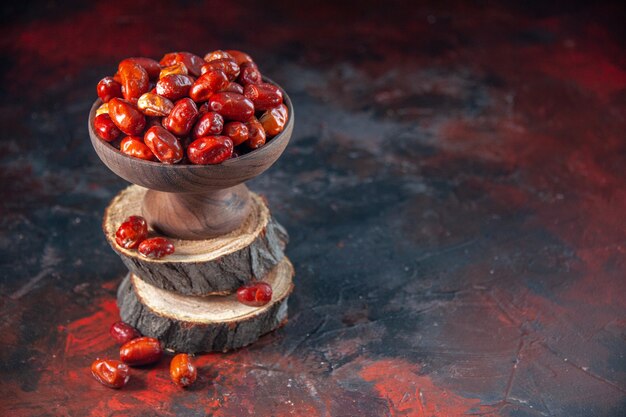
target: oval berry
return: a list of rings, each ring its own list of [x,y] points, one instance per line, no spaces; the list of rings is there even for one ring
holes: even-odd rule
[[[243,52],[236,50],[226,50],[225,52],[229,54],[236,63],[240,66],[245,63],[253,63],[253,60],[251,56]]]
[[[262,76],[258,68],[254,62],[248,62],[241,65],[240,72],[239,76],[237,80],[240,84],[244,86],[250,84],[257,84],[262,83]]]
[[[249,133],[248,128],[245,123],[239,122],[228,122],[224,127],[223,131],[223,135],[228,136],[232,140],[234,145],[237,146],[248,140]]]
[[[114,98],[108,101],[109,115],[113,121],[121,131],[127,135],[132,136],[141,134],[145,126],[146,122],[145,116],[132,104],[124,99]]]
[[[111,77],[104,77],[97,85],[97,93],[99,98],[105,103],[109,101],[113,98],[118,98],[123,97],[122,90],[122,85]]]
[[[232,81],[236,79],[240,73],[240,69],[238,65],[231,59],[219,59],[209,62],[208,62],[201,67],[201,73],[204,74],[208,72],[215,71],[223,71],[228,78],[228,80]]]
[[[121,321],[119,321],[112,324],[110,328],[110,334],[114,340],[118,343],[123,345],[133,339],[141,337],[141,335],[138,330],[128,324]]]
[[[166,116],[170,113],[174,106],[174,104],[168,99],[160,95],[148,92],[139,97],[137,104],[138,109],[147,116],[152,116],[161,117]]]
[[[161,359],[163,352],[161,345],[158,339],[147,337],[138,337],[140,338],[132,339],[120,347],[120,357],[121,361],[131,366],[145,365],[157,362]]]
[[[195,139],[205,136],[218,135],[221,133],[224,127],[224,121],[223,117],[219,114],[215,112],[208,111],[200,116],[198,120],[194,126],[192,132],[192,137]]]
[[[156,160],[155,156],[148,146],[147,146],[139,136],[126,136],[120,143],[120,151],[125,154],[132,157],[149,161]]]
[[[142,255],[148,258],[155,259],[160,259],[175,252],[175,248],[173,243],[169,240],[165,238],[161,237],[154,237],[142,241],[138,248],[138,252]]]
[[[119,137],[121,133],[118,127],[112,120],[108,113],[102,113],[104,114],[97,115],[94,120],[94,129],[97,135],[104,140],[108,142],[112,142]]]
[[[242,95],[230,92],[219,92],[211,96],[209,100],[209,108],[214,111],[222,115],[226,119],[234,120],[244,122],[250,120],[254,115],[254,106],[252,102]]]
[[[270,285],[264,282],[260,282],[251,284],[240,287],[237,291],[237,298],[239,302],[246,305],[258,307],[266,304],[270,302],[272,297],[272,289]]]
[[[148,75],[150,79],[157,79],[161,70],[160,64],[155,60],[150,58],[142,57],[132,57],[124,60],[119,63],[121,64],[127,62],[131,62],[136,64],[140,66],[145,70]]]
[[[283,96],[281,90],[277,87],[268,83],[261,83],[259,84],[249,84],[244,89],[244,96],[251,100],[253,103],[256,111],[265,110],[276,107],[282,104],[283,100]]]
[[[283,104],[278,106],[267,111],[261,116],[259,120],[262,125],[264,130],[266,134],[270,136],[274,136],[278,134],[283,131],[288,119],[288,111],[287,107]]]
[[[187,75],[179,74],[169,74],[159,79],[156,85],[156,93],[170,100],[178,100],[188,95],[190,89],[194,82],[193,78]]]
[[[95,379],[102,384],[108,387],[117,389],[126,385],[130,378],[130,371],[128,365],[125,364],[117,360],[96,359],[91,366],[91,372]]]
[[[264,145],[266,141],[266,133],[261,123],[255,118],[246,124],[248,128],[249,132],[249,138],[247,142],[248,146],[252,149],[256,149]]]
[[[187,149],[187,155],[191,163],[201,165],[218,164],[230,158],[233,151],[233,143],[231,139],[225,136],[206,136],[197,139],[191,143]]]
[[[144,142],[150,149],[157,159],[163,163],[170,164],[174,164],[180,161],[184,155],[183,149],[178,138],[163,127],[157,125],[149,128],[144,135]]]
[[[161,69],[159,75],[159,79],[171,74],[175,75],[177,74],[184,75],[188,75],[188,71],[186,66],[182,63],[175,63],[175,64],[165,67]]]
[[[197,369],[193,364],[188,354],[184,353],[175,355],[170,364],[170,375],[173,382],[177,385],[184,388],[194,383],[197,377]]]
[[[139,97],[150,89],[150,83],[148,74],[144,68],[133,61],[125,60],[119,64],[118,73],[121,79],[122,88],[122,92],[126,100],[133,101],[139,98]]]
[[[170,132],[180,137],[185,136],[190,132],[197,119],[199,113],[196,105],[192,99],[188,98],[184,98],[176,102],[169,115],[162,120],[162,125]]]
[[[209,62],[217,60],[224,59],[234,60],[234,58],[228,53],[222,50],[216,50],[206,54],[204,57],[204,61]]]
[[[219,70],[211,71],[205,73],[196,80],[189,91],[190,98],[196,102],[202,102],[208,100],[210,96],[216,92],[220,91],[227,87],[229,83],[228,79],[225,73]]]
[[[138,247],[141,242],[147,238],[148,234],[148,230],[147,223],[143,217],[139,216],[130,216],[120,225],[116,232],[115,240],[118,245],[124,248],[129,249]]]
[[[161,60],[159,65],[165,66],[169,66],[173,65],[177,63],[183,63],[187,68],[190,74],[197,76],[201,75],[201,68],[205,61],[200,57],[191,53],[187,52],[173,52],[165,55]]]

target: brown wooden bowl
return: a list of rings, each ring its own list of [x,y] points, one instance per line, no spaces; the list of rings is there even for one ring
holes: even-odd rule
[[[281,155],[290,140],[294,124],[294,112],[290,97],[283,91],[283,100],[289,111],[289,117],[284,130],[261,147],[237,158],[228,160],[216,165],[166,164],[138,159],[124,154],[97,136],[93,124],[96,110],[102,103],[100,99],[95,101],[89,114],[88,127],[91,142],[97,154],[107,167],[119,176],[132,183],[150,189],[146,194],[142,207],[142,214],[154,229],[166,235],[181,239],[206,239],[222,235],[238,228],[250,212],[250,198],[248,189],[243,183],[267,170]],[[269,78],[264,81],[275,84]]]

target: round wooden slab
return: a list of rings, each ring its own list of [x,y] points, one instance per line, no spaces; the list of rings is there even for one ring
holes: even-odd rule
[[[180,352],[194,353],[199,352],[226,351],[247,345],[255,341],[261,336],[279,327],[287,318],[287,299],[293,289],[292,279],[294,274],[293,266],[286,257],[263,279],[272,286],[273,294],[271,302],[261,307],[252,307],[241,304],[236,299],[236,295],[199,297],[185,296],[158,288],[146,283],[133,274],[129,274],[123,281],[118,290],[117,300],[122,320],[139,329],[143,335],[158,338],[163,344],[165,348]]]
[[[156,260],[144,257],[134,249],[124,249],[115,242],[115,233],[120,224],[131,215],[141,215],[142,202],[147,189],[133,184],[121,192],[115,197],[105,211],[103,223],[104,233],[110,245],[119,255],[130,271],[148,283],[160,288],[188,295],[230,294],[242,285],[254,280],[262,279],[268,272],[284,258],[284,249],[288,241],[287,231],[271,217],[268,209],[262,198],[251,192],[251,213],[238,229],[230,233],[215,238],[203,240],[191,240],[169,239],[175,244],[175,253],[162,259]],[[151,230],[150,235],[157,235]]]

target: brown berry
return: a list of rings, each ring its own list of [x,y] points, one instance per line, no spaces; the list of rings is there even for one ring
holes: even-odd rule
[[[128,365],[125,364],[117,360],[107,359],[96,359],[91,366],[91,372],[95,379],[102,384],[108,387],[117,389],[126,385],[130,377],[130,371]]]
[[[171,378],[175,384],[183,388],[193,384],[197,377],[197,369],[193,364],[188,354],[184,353],[175,355],[170,364],[170,374]]]
[[[120,357],[121,361],[131,366],[135,366],[151,364],[159,361],[163,354],[163,350],[158,339],[147,337],[141,337],[130,340],[120,347]]]

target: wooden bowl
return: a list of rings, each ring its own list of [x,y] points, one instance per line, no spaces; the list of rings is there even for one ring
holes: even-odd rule
[[[267,170],[280,156],[290,140],[294,124],[294,110],[289,96],[283,91],[284,103],[289,111],[289,117],[284,130],[261,147],[237,158],[231,159],[216,165],[171,165],[134,158],[124,154],[97,136],[93,124],[96,110],[103,103],[99,99],[95,101],[89,114],[88,127],[92,145],[100,158],[114,173],[132,183],[149,189],[142,204],[142,214],[154,229],[165,235],[181,239],[205,239],[220,236],[238,228],[250,213],[250,198],[248,189],[243,183]],[[275,84],[269,78],[264,81]],[[127,213],[131,215],[139,213]]]

